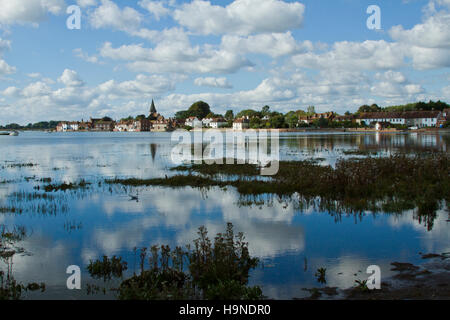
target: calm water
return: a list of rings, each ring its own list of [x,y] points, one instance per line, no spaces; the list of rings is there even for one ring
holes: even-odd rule
[[[313,273],[320,267],[327,268],[327,285],[345,288],[353,285],[355,279],[366,279],[365,269],[374,263],[381,267],[383,277],[391,276],[390,263],[394,261],[421,262],[419,252],[450,252],[448,212],[444,209],[440,210],[431,230],[417,220],[413,210],[396,216],[385,214],[344,215],[338,218],[326,212],[317,212],[314,208],[295,209],[293,205],[276,199],[269,205],[251,206],[239,206],[239,195],[233,190],[212,189],[205,191],[190,188],[176,189],[154,187],[134,188],[97,184],[106,178],[119,177],[163,177],[174,173],[167,170],[172,166],[170,133],[21,133],[19,137],[0,136],[0,200],[0,207],[22,207],[22,214],[0,213],[0,224],[25,227],[28,236],[17,245],[25,249],[25,253],[14,256],[13,272],[16,279],[25,282],[46,282],[47,292],[29,294],[26,298],[93,298],[86,295],[86,284],[91,280],[85,270],[89,261],[104,256],[121,255],[129,262],[129,272],[135,268],[133,248],[148,247],[155,244],[186,245],[196,238],[197,228],[204,224],[211,235],[224,230],[226,222],[232,222],[237,230],[245,233],[252,254],[261,258],[264,264],[252,273],[251,285],[262,285],[264,294],[272,298],[289,298],[306,296],[302,288],[318,286]],[[449,152],[450,134],[328,134],[286,133],[281,135],[280,148],[281,159],[305,159],[320,158],[323,164],[333,164],[341,157],[362,157],[348,151],[372,151],[383,157],[398,152],[414,153],[436,151]],[[89,189],[54,193],[52,199],[23,199],[24,195],[35,192],[34,187],[44,185],[41,178],[51,178],[53,183],[85,180],[93,183]],[[70,265],[79,265],[83,271],[82,283],[83,290],[75,292],[66,289],[66,268]],[[131,200],[130,195],[137,195],[139,200]],[[1,260],[0,268],[5,269],[7,265]],[[30,162],[33,166],[15,166]]]

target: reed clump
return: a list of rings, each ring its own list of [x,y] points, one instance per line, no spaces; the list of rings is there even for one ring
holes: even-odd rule
[[[250,256],[248,246],[242,233],[236,235],[233,230],[233,225],[229,222],[225,233],[218,233],[213,241],[209,239],[206,227],[200,227],[198,233],[199,237],[194,242],[192,246],[188,246],[184,249],[180,247],[172,249],[168,246],[153,246],[149,249],[143,248],[139,252],[140,262],[140,273],[134,275],[121,283],[118,289],[119,299],[144,300],[216,299],[262,299],[262,290],[258,287],[248,287],[249,272],[258,265],[259,260]],[[90,264],[101,266],[99,261]]]
[[[68,190],[83,189],[87,188],[91,183],[84,181],[86,180],[82,180],[76,183],[64,183],[66,182],[59,184],[49,184],[44,186],[43,188],[45,192],[51,192],[62,191],[64,192]],[[38,186],[34,188],[38,190],[41,188]]]

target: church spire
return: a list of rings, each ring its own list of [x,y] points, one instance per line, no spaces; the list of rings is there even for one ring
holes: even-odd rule
[[[155,105],[153,99],[152,100],[152,101],[150,109],[150,114],[157,113]]]

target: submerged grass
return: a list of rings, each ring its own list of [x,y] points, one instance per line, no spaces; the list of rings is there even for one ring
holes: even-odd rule
[[[244,299],[262,299],[262,290],[258,287],[248,287],[249,272],[258,265],[259,260],[250,256],[248,248],[248,243],[244,242],[244,235],[240,233],[236,235],[233,230],[233,225],[228,223],[226,232],[217,234],[213,241],[208,238],[208,233],[205,227],[200,227],[198,233],[199,237],[194,241],[193,246],[188,246],[184,249],[180,247],[172,249],[168,246],[152,246],[149,250],[142,248],[139,253],[140,261],[140,274],[135,274],[131,277],[121,282],[118,289],[119,299],[128,300],[155,300],[204,299],[208,300],[229,299],[237,300]],[[93,278],[111,279],[111,276],[122,277],[122,271],[126,268],[126,264],[119,258],[114,257],[110,259],[104,256],[102,260],[91,261],[87,269]]]
[[[76,183],[64,183],[66,182],[59,184],[49,184],[44,186],[43,189],[46,192],[52,192],[63,191],[88,188],[87,187],[92,184],[84,180],[82,180]],[[40,190],[41,187],[38,186],[34,189]]]
[[[178,167],[173,170],[189,171],[188,175],[176,175],[171,177],[150,179],[110,179],[106,183],[134,186],[147,186],[188,187],[201,188],[234,186],[242,196],[248,196],[244,202],[250,203],[253,197],[261,195],[276,195],[282,198],[291,197],[295,195],[306,201],[320,198],[323,206],[330,211],[359,212],[367,210],[401,213],[405,210],[417,208],[417,215],[420,221],[422,217],[430,229],[437,211],[441,206],[441,201],[450,202],[450,156],[444,152],[413,156],[395,155],[384,158],[342,159],[338,160],[335,167],[320,165],[313,161],[281,161],[278,173],[267,180],[258,179],[254,174],[259,171],[258,166],[249,164],[245,165],[210,165],[204,164]],[[231,181],[221,178],[217,175],[237,175],[238,179]]]

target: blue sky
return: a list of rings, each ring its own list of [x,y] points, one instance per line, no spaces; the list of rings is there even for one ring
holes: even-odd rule
[[[362,104],[378,103],[383,106],[430,99],[450,101],[450,0],[375,0],[368,1],[346,0],[318,0],[290,1],[274,0],[196,1],[168,0],[157,1],[91,0],[0,0],[0,124],[15,122],[23,124],[43,120],[78,120],[107,115],[116,118],[146,113],[153,98],[159,111],[167,117],[199,100],[205,100],[216,113],[223,113],[228,109],[260,108],[267,104],[277,111],[304,109],[313,104],[320,111],[353,112]],[[381,10],[381,30],[369,30],[365,24],[369,16],[365,11],[369,5],[378,5]],[[82,13],[80,30],[68,30],[66,8],[71,5],[78,5]]]

